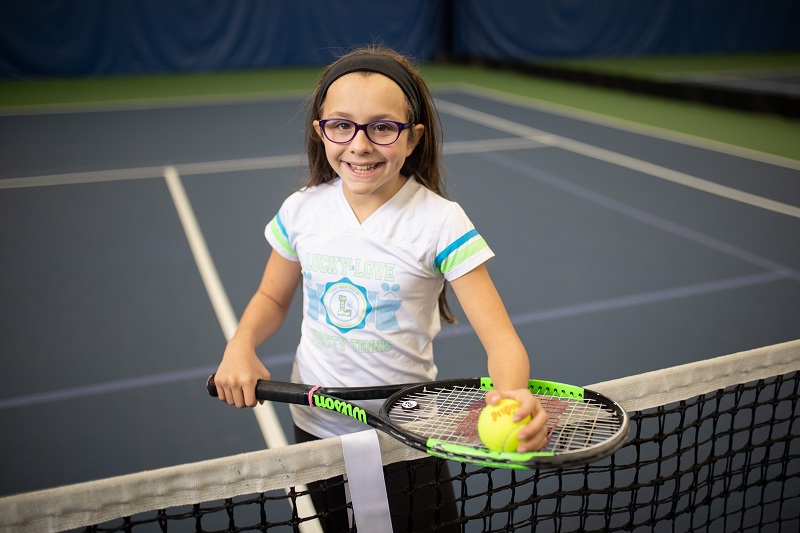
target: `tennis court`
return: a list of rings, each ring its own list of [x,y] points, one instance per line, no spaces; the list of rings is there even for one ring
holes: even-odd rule
[[[8,112],[0,116],[0,173],[2,332],[6,368],[2,377],[2,496],[264,449],[266,443],[251,411],[233,409],[206,397],[203,380],[218,364],[228,334],[255,289],[269,251],[262,230],[289,192],[304,184],[302,93],[247,98],[156,102]],[[794,340],[800,336],[800,165],[793,159],[610,118],[464,82],[435,86],[443,126],[449,196],[462,204],[497,256],[488,267],[531,357],[535,377],[584,385]],[[436,356],[442,378],[486,374],[486,363],[477,339],[463,319],[459,325],[445,328],[436,342]],[[298,297],[289,321],[259,352],[275,379],[288,379],[300,318]],[[283,431],[291,434],[287,408],[275,406]],[[200,275],[201,268],[219,275],[215,293]],[[191,238],[206,244],[207,256],[192,248]],[[176,169],[173,181],[164,178],[167,166]]]

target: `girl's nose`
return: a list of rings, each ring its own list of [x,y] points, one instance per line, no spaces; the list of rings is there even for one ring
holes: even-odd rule
[[[352,153],[368,153],[372,151],[373,147],[372,143],[367,136],[365,131],[362,130],[357,132],[354,138],[350,142],[350,149]]]

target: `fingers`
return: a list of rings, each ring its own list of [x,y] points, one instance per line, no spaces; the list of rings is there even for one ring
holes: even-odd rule
[[[255,396],[255,388],[256,384],[255,382],[250,386],[246,386],[234,392],[242,395],[242,401],[245,406],[250,407],[254,407],[257,403]],[[241,405],[237,403],[237,407],[241,407]]]
[[[237,380],[222,376],[215,379],[218,394],[218,398],[222,401],[239,408],[255,405],[256,403],[248,404],[247,391],[250,390],[250,395],[254,397],[255,382],[250,383],[247,381]]]
[[[502,399],[502,395],[497,391],[495,390],[491,390],[486,393],[485,400],[488,405],[494,405]]]
[[[534,398],[536,406],[531,416],[531,421],[519,432],[518,437],[522,441],[516,450],[520,453],[532,452],[541,450],[547,444],[547,428],[548,416],[546,412],[539,402]]]
[[[492,405],[504,398],[516,400],[520,405],[513,417],[514,422],[518,422],[530,416],[530,421],[518,432],[518,437],[521,442],[517,449],[518,453],[523,453],[542,450],[547,441],[547,426],[548,416],[541,403],[526,389],[507,391],[502,391],[493,390],[486,393],[486,403]]]
[[[218,372],[215,378],[218,396],[220,400],[238,408],[253,407],[260,403],[255,394],[255,390],[258,379],[270,379],[269,373],[265,370],[259,375],[232,375]]]

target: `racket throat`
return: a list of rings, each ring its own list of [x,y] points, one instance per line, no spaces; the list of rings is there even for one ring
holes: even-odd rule
[[[365,410],[346,401],[340,400],[332,397],[319,394],[313,394],[311,403],[315,407],[321,408],[337,412],[356,420],[364,424],[368,424],[367,415]]]

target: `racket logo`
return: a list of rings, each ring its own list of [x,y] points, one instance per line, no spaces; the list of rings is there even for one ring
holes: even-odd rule
[[[405,411],[415,411],[420,409],[419,405],[416,401],[412,400],[405,400],[400,403],[401,408]]]
[[[331,397],[317,395],[313,395],[313,404],[314,406],[337,412],[350,417],[364,424],[368,424],[366,412],[362,409],[345,401],[335,399]]]

